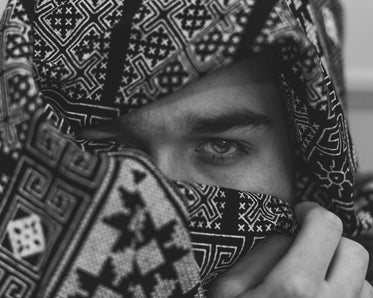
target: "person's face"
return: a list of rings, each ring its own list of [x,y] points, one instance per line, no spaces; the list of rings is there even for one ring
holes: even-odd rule
[[[293,152],[289,136],[288,125],[275,70],[267,55],[255,56],[235,64],[230,67],[206,77],[194,84],[161,100],[111,122],[82,130],[78,135],[90,139],[114,139],[128,143],[149,154],[164,174],[174,180],[194,182],[275,195],[281,199],[292,202],[294,192]]]

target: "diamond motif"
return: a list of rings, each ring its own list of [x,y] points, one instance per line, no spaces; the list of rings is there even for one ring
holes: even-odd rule
[[[146,42],[147,46],[145,53],[145,56],[151,60],[151,66],[153,67],[161,61],[170,56],[171,52],[175,51],[176,49],[171,39],[170,40],[170,35],[163,27],[159,27],[159,28],[151,33],[148,37]]]
[[[72,4],[71,1],[67,1],[55,9],[50,13],[46,19],[47,23],[53,28],[51,29],[63,38],[64,40],[79,24],[83,17]]]
[[[164,71],[162,71],[158,77],[158,82],[161,87],[166,90],[166,94],[167,93],[177,90],[180,87],[184,85],[185,85],[188,80],[189,75],[186,71],[183,66],[179,61],[176,61],[168,65]]]
[[[33,215],[16,220],[9,223],[7,229],[12,247],[13,248],[13,252],[16,257],[23,258],[38,254],[43,252],[45,248],[45,240],[40,218],[38,215],[34,214]]]
[[[175,17],[181,21],[181,26],[183,30],[187,31],[189,39],[191,38],[195,32],[200,30],[204,28],[207,22],[211,20],[211,16],[206,8],[204,1],[199,0],[195,0],[181,12]]]

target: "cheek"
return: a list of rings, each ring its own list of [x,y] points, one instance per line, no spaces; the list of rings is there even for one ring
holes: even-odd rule
[[[286,201],[292,205],[294,204],[294,197],[295,193],[294,180],[293,173],[289,172],[285,164],[277,163],[279,164],[274,164],[264,169],[262,173],[261,180],[262,185],[266,185],[265,193],[274,195],[280,199]]]
[[[236,170],[234,175],[225,178],[234,188],[249,191],[273,195],[294,205],[295,185],[295,181],[291,156],[290,152],[285,152],[282,147],[278,144],[270,142],[260,148],[258,155],[250,161],[250,163],[240,165]]]
[[[295,186],[295,178],[292,149],[289,143],[285,143],[285,138],[278,140],[274,139],[272,146],[267,146],[267,150],[260,163],[261,165],[261,182],[268,187],[267,191],[281,199],[288,202],[293,205],[294,204]]]
[[[261,166],[253,166],[248,169],[244,169],[236,174],[238,175],[226,177],[225,184],[231,188],[253,192],[273,195],[293,205],[294,199],[294,189],[292,181],[287,173],[282,169],[273,165],[265,165],[261,164]]]
[[[264,154],[254,160],[254,159],[244,161],[232,167],[212,170],[208,170],[199,168],[195,172],[194,178],[195,182],[206,184],[217,185],[228,188],[240,190],[273,195],[292,204],[293,190],[289,174],[279,161],[278,159],[270,157],[270,154]],[[189,171],[191,172],[196,169]]]

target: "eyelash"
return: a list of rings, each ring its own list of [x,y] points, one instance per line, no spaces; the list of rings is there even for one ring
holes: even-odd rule
[[[228,139],[210,138],[211,139],[206,139],[203,143],[197,146],[196,151],[199,154],[202,150],[201,148],[205,145],[210,143],[224,141],[229,143],[235,146],[237,150],[235,153],[228,154],[224,154],[202,153],[200,157],[203,161],[212,165],[228,165],[232,164],[241,157],[250,153],[252,149],[250,145],[246,143],[245,144],[241,142]],[[138,148],[127,141],[120,138],[109,138],[104,141],[109,141],[126,146],[126,148]]]
[[[210,143],[214,143],[222,141],[228,142],[229,143],[236,147],[237,151],[235,153],[227,154],[221,154],[215,153],[217,154],[209,153],[202,153],[201,156],[202,159],[207,162],[214,165],[225,165],[233,163],[235,161],[244,155],[249,154],[251,150],[250,146],[237,141],[226,139],[208,139],[197,147],[196,152],[201,152],[204,145],[206,145]]]

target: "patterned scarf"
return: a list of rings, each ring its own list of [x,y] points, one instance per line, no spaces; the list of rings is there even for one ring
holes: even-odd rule
[[[280,79],[296,144],[296,154],[300,166],[297,176],[298,200],[315,200],[342,218],[346,234],[353,235],[370,228],[373,221],[369,198],[356,204],[354,155],[343,109],[344,89],[341,54],[342,38],[341,9],[338,2],[331,0],[302,1],[298,0],[145,0],[139,1],[111,0],[9,0],[0,25],[0,297],[203,297],[207,285],[228,268],[262,239],[273,233],[294,233],[296,229],[292,211],[288,204],[272,196],[212,186],[170,181],[155,167],[150,159],[139,151],[122,147],[114,142],[102,143],[76,139],[73,134],[76,129],[113,119],[176,91],[200,78],[245,56],[258,53],[268,48],[275,49],[280,67]]]

